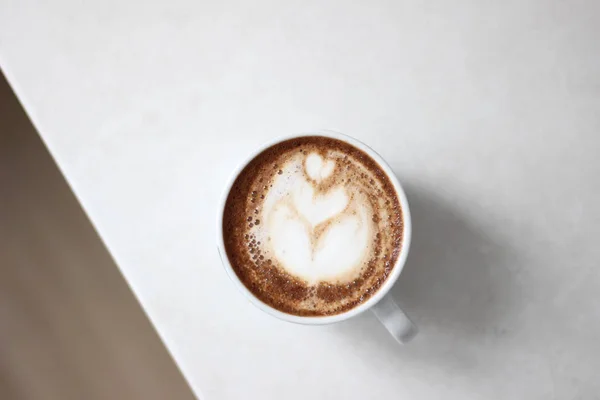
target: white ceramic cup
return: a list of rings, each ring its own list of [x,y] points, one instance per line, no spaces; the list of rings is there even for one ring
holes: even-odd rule
[[[353,317],[367,310],[371,309],[396,340],[401,343],[405,343],[412,339],[417,333],[417,328],[391,297],[390,290],[398,278],[406,262],[411,240],[411,220],[409,208],[406,196],[396,176],[387,163],[372,149],[365,144],[349,136],[331,131],[325,130],[285,136],[266,143],[249,155],[245,161],[235,170],[226,186],[219,205],[219,211],[217,219],[217,245],[223,265],[229,277],[234,284],[256,307],[273,316],[283,320],[295,323],[310,325],[321,325],[339,322]],[[386,173],[394,187],[402,208],[403,218],[403,235],[402,246],[399,256],[391,273],[377,292],[364,302],[349,310],[339,314],[328,316],[298,316],[282,312],[264,303],[253,294],[239,279],[229,261],[225,251],[222,226],[224,208],[227,197],[235,180],[244,167],[262,151],[280,142],[303,136],[320,136],[338,139],[347,143],[363,151],[376,161],[381,169]]]

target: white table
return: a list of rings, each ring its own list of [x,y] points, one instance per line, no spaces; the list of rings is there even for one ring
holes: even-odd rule
[[[378,399],[590,399],[600,395],[600,157],[600,1],[513,1],[266,1],[70,1],[0,0],[0,64],[123,273],[195,392],[205,399]],[[419,337],[408,346],[398,347],[370,313],[333,327],[302,327],[275,320],[247,303],[226,278],[215,249],[215,212],[222,185],[235,164],[256,146],[277,135],[328,127],[350,134],[370,144],[388,160],[406,186],[414,217],[414,245],[407,265],[393,293],[422,328]]]

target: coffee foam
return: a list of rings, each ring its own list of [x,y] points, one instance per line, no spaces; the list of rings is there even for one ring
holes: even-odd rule
[[[335,167],[334,159],[323,160],[321,156],[312,152],[307,155],[303,154],[296,154],[288,158],[281,168],[281,174],[275,175],[272,185],[267,191],[261,214],[262,223],[251,228],[252,234],[261,242],[260,249],[264,256],[277,259],[281,267],[289,274],[302,279],[311,285],[324,281],[340,283],[351,280],[356,276],[372,250],[373,223],[369,217],[372,213],[369,200],[359,192],[355,186],[346,186],[339,185],[323,190],[318,187],[330,177]]]
[[[223,225],[227,255],[238,277],[259,298],[268,304],[285,312],[300,315],[328,315],[342,312],[359,304],[375,293],[388,276],[395,263],[401,246],[402,232],[402,214],[397,196],[389,179],[377,164],[364,152],[344,142],[324,137],[303,137],[275,145],[257,156],[240,174],[233,186],[226,203]]]

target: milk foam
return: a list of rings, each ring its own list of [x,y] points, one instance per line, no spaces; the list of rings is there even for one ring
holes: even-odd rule
[[[251,228],[260,244],[261,250],[267,258],[274,257],[286,272],[304,280],[310,284],[325,281],[339,283],[354,279],[371,255],[372,239],[375,232],[371,216],[373,212],[367,198],[357,190],[353,190],[351,185],[339,185],[323,189],[318,185],[326,180],[335,171],[336,159],[324,159],[316,153],[305,154],[301,153],[288,159],[274,179],[265,197],[260,217],[261,223]]]

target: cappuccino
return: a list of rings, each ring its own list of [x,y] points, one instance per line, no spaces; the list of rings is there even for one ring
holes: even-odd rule
[[[365,152],[341,140],[318,136],[307,136],[288,140],[274,145],[261,152],[240,172],[233,184],[226,201],[223,217],[223,236],[227,258],[240,280],[258,299],[280,311],[299,316],[321,316],[339,314],[355,307],[370,298],[386,280],[395,265],[402,247],[403,221],[399,198],[389,178],[379,165]]]

